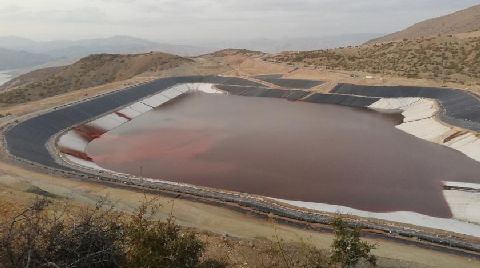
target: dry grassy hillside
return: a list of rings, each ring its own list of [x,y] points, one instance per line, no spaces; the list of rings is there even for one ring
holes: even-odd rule
[[[101,54],[88,56],[73,64],[68,66],[43,69],[39,70],[20,76],[4,85],[0,89],[5,90],[0,96],[0,103],[7,104],[21,103],[40,99],[76,90],[91,87],[116,81],[126,80],[140,74],[151,72],[156,72],[177,67],[185,63],[190,62],[192,60],[173,55],[161,53],[148,53],[146,54],[123,55],[111,54]]]
[[[264,55],[266,54],[260,51],[255,51],[244,49],[224,49],[202,56],[208,56],[221,57],[238,55],[247,56],[259,56]]]
[[[456,34],[476,31],[480,30],[480,4],[466,9],[444,16],[427,20],[416,24],[404,30],[376,39],[369,41],[368,44],[396,41],[405,39],[415,39],[423,37],[430,37],[440,35]]]
[[[287,52],[267,57],[267,61],[322,67],[329,69],[337,69],[355,71],[361,71],[413,78],[424,78],[470,85],[480,85],[480,37],[458,38],[454,36],[445,36],[385,43],[355,47],[341,48],[330,50],[325,50],[298,52]]]

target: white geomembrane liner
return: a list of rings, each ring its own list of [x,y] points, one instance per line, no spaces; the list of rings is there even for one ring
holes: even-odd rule
[[[438,111],[438,106],[434,100],[413,98],[409,99],[396,99],[384,98],[371,105],[370,108],[378,110],[386,109],[399,110],[403,110],[404,123],[395,127],[401,130],[422,139],[443,145],[459,151],[471,158],[480,162],[480,140],[477,133],[467,132],[449,141],[444,139],[457,132],[454,127],[448,126],[437,121],[434,117]],[[453,231],[471,235],[479,236],[476,229],[480,227],[480,193],[476,192],[456,190],[444,190],[443,194],[452,212],[454,219],[450,220],[431,218],[409,214],[408,220],[412,219],[412,223],[419,225]],[[474,189],[480,189],[480,184],[476,184],[456,182],[446,182],[445,185],[450,186],[464,187]],[[373,217],[387,217],[391,220],[402,222],[398,214],[388,214],[376,215]]]
[[[467,191],[459,189],[447,190],[443,191],[443,194],[453,214],[454,218],[461,220],[475,223],[480,224],[480,184],[475,183],[453,182],[447,182],[449,181],[443,183],[446,186],[463,188],[468,189],[472,189]]]
[[[198,91],[210,94],[224,94],[224,92],[218,89],[217,90],[213,84],[192,84],[196,91]]]
[[[386,110],[384,109],[392,110],[396,110],[400,109],[405,110],[403,109],[421,100],[420,98],[383,98],[378,101],[370,105],[369,107],[373,109]]]
[[[404,116],[404,122],[419,121],[417,120],[425,119],[433,117],[436,113],[435,104],[435,102],[431,100],[421,100],[413,104],[403,111],[402,115]]]
[[[313,210],[328,212],[332,213],[349,214],[367,218],[373,218],[391,221],[437,229],[449,231],[462,234],[480,237],[480,225],[460,221],[453,219],[447,219],[428,216],[413,212],[404,211],[385,213],[378,213],[359,210],[348,207],[335,205],[307,202],[283,200],[284,199],[273,199],[284,203],[298,207],[301,207]]]
[[[144,103],[152,107],[157,107],[168,101],[169,100],[165,97],[163,97],[155,95],[153,96],[152,96],[141,101]]]
[[[129,118],[133,119],[134,118],[142,114],[142,113],[131,108],[129,107],[127,107],[117,111],[118,112],[123,114]]]
[[[166,96],[167,98],[171,99],[175,98],[180,95],[184,93],[181,91],[176,90],[172,88],[162,91],[162,95]]]
[[[465,154],[475,160],[480,161],[480,139],[477,138],[476,141],[472,142],[469,146],[467,146],[461,150],[465,153]]]
[[[445,198],[451,209],[454,218],[460,220],[480,224],[480,192],[475,192],[456,190],[449,190],[442,192]]]
[[[476,136],[472,133],[467,133],[465,134],[455,138],[450,141],[446,143],[449,147],[456,149],[459,149],[466,145],[470,144],[476,141],[477,140]]]
[[[223,93],[222,91],[215,89],[214,84],[194,83],[183,84],[172,87],[154,95],[139,101],[127,107],[118,110],[117,112],[122,114],[131,119],[140,116],[140,115],[153,109],[152,107],[157,107],[182,94],[193,91],[199,91],[207,93]],[[70,130],[60,136],[57,144],[60,146],[82,152],[84,152],[88,144],[86,140],[73,130]],[[114,112],[103,116],[88,123],[86,125],[95,127],[107,131],[111,130],[129,121],[127,118],[120,116]]]
[[[87,141],[75,131],[74,130],[70,130],[61,136],[60,137],[58,141],[58,145],[62,147],[72,149],[76,151],[83,152],[88,144],[88,141]]]
[[[152,107],[144,104],[140,102],[137,102],[128,107],[140,113],[141,114],[145,113],[153,109]]]
[[[92,126],[105,130],[111,130],[123,124],[124,123],[128,122],[128,120],[115,114],[109,114],[95,120],[91,122],[86,124],[87,125]]]
[[[175,86],[166,90],[171,91],[176,91],[182,94],[187,92],[190,91],[195,91],[196,89],[196,87],[194,83],[186,83],[188,84],[183,84]]]
[[[446,136],[451,132],[451,128],[444,125],[440,123],[436,120],[431,118],[421,120],[409,122],[398,125],[397,128],[417,137],[425,140],[432,141],[436,141]]]
[[[69,161],[76,164],[90,169],[102,171],[109,171],[97,165],[96,163],[79,158],[71,155],[65,154],[63,154],[63,158],[64,157]]]
[[[459,151],[463,153],[467,156],[475,160],[480,162],[480,140],[476,134],[469,132],[453,139],[445,142],[445,138],[454,133],[454,127],[448,126],[439,122],[434,118],[438,111],[438,107],[435,101],[430,99],[416,98],[401,98],[397,99],[391,98],[383,98],[368,107],[375,110],[403,110],[404,123],[396,127],[403,131],[422,139],[432,142],[438,143]]]
[[[171,99],[169,99],[165,96],[160,93],[157,93],[159,94],[155,94],[155,95],[151,97],[156,98],[154,99],[158,101],[162,104],[170,100]]]
[[[445,187],[446,186],[457,187],[468,188],[478,190],[480,190],[480,184],[476,183],[472,183],[458,182],[452,182],[446,181],[448,182],[444,182]]]

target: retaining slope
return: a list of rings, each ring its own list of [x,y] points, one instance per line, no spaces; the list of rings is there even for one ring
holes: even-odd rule
[[[59,132],[86,121],[93,119],[110,111],[134,102],[139,99],[143,98],[166,89],[180,83],[192,83],[196,82],[254,86],[261,86],[261,85],[244,79],[215,76],[191,76],[189,77],[179,77],[163,78],[144,84],[107,94],[87,101],[56,109],[45,114],[24,121],[8,129],[5,134],[7,149],[11,155],[24,160],[57,169],[70,171],[73,169],[58,164],[47,149],[46,145],[50,138]]]
[[[434,99],[440,103],[442,109],[440,116],[443,121],[452,125],[475,131],[480,131],[480,101],[479,97],[465,91],[453,89],[436,88],[428,87],[387,86],[368,86],[348,84],[338,84],[330,93],[355,95],[369,97],[392,98],[397,98],[416,97]]]
[[[180,83],[201,83],[224,84],[219,86],[231,94],[247,96],[254,96],[277,97],[296,100],[302,99],[309,102],[335,104],[356,107],[367,107],[379,100],[379,98],[333,94],[314,94],[307,96],[308,92],[297,90],[280,90],[276,91],[266,88],[261,85],[247,80],[214,76],[191,76],[185,77],[162,78],[149,83],[104,95],[87,101],[59,108],[42,115],[24,121],[6,130],[5,138],[8,151],[14,156],[21,159],[59,170],[79,172],[77,170],[57,163],[47,148],[50,139],[58,133],[80,124],[91,121],[112,111],[125,108],[140,99],[145,98]],[[189,194],[204,198],[210,198],[225,202],[231,202],[252,208],[258,211],[266,213],[273,213],[279,216],[315,223],[329,223],[331,219],[330,215],[320,212],[306,211],[302,209],[297,209],[273,202],[267,198],[257,197],[251,195],[234,193],[162,181],[156,181],[126,177],[121,177],[106,173],[97,178],[104,181],[117,182],[154,189]],[[386,236],[416,237],[421,240],[454,247],[480,252],[480,244],[476,242],[471,242],[455,236],[432,235],[425,231],[411,227],[407,228],[382,224],[372,223],[365,219],[359,219],[352,225],[361,225],[367,228],[383,231]],[[91,175],[87,171],[85,175]]]
[[[368,97],[357,96],[337,94],[333,94],[315,93],[304,99],[303,101],[315,103],[328,104],[338,105],[351,107],[358,108],[366,108],[376,102],[380,100],[380,98]]]
[[[293,89],[309,89],[320,85],[324,83],[323,81],[319,81],[300,79],[294,79],[282,78],[281,79],[282,75],[262,75],[260,76],[256,76],[255,78],[275,85],[286,88]]]
[[[309,93],[305,91],[297,90],[274,89],[263,87],[244,86],[228,85],[217,85],[217,88],[226,92],[233,95],[259,97],[282,98],[294,101],[299,100],[307,96]]]

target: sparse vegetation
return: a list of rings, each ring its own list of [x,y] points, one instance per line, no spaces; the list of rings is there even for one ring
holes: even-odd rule
[[[116,81],[122,81],[147,72],[155,72],[176,67],[191,60],[177,56],[161,53],[122,55],[114,54],[101,54],[88,56],[69,66],[48,68],[35,71],[18,77],[5,84],[0,88],[7,91],[0,93],[0,104],[9,105],[33,101],[77,90],[96,86]]]
[[[226,237],[222,239],[214,238],[214,242],[208,242],[212,234],[203,234],[193,230],[182,228],[175,224],[173,213],[164,221],[154,220],[159,205],[153,201],[144,201],[133,214],[119,212],[101,200],[95,207],[83,207],[72,210],[70,204],[50,199],[44,196],[37,199],[29,206],[16,212],[10,210],[0,222],[0,267],[164,267],[180,268],[187,267],[210,268],[235,267],[275,267],[284,268],[354,267],[360,260],[365,259],[374,265],[376,259],[369,253],[373,246],[359,240],[359,229],[351,229],[339,218],[334,222],[336,239],[332,246],[331,257],[327,251],[318,249],[303,241],[296,243],[286,242],[276,235],[270,240],[261,240],[247,243]]]
[[[372,255],[371,250],[375,249],[375,245],[365,242],[360,240],[360,228],[353,228],[348,227],[347,223],[343,221],[341,217],[337,217],[332,224],[334,228],[335,239],[331,247],[332,249],[330,260],[332,264],[339,264],[343,268],[355,267],[360,261],[366,261],[376,267],[376,256]]]
[[[336,49],[299,52],[286,52],[266,58],[272,62],[280,62],[320,67],[331,70],[365,71],[365,72],[413,78],[423,78],[455,83],[470,84],[480,83],[480,37],[460,39],[453,36],[449,37],[439,37],[425,38],[414,40],[404,39],[403,41]]]
[[[223,263],[209,259],[202,260],[204,245],[193,232],[182,231],[174,222],[172,217],[166,222],[152,221],[148,219],[147,205],[143,204],[135,215],[130,216],[114,211],[113,207],[107,208],[100,202],[95,208],[83,208],[78,215],[70,215],[66,206],[62,209],[47,209],[49,203],[48,199],[42,198],[34,201],[32,205],[0,225],[0,266],[5,267],[176,267],[224,267]]]

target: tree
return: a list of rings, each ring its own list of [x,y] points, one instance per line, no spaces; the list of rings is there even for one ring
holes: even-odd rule
[[[199,267],[201,263],[200,259],[204,250],[204,244],[196,236],[193,232],[187,231],[183,231],[174,223],[174,219],[172,215],[168,218],[166,222],[153,221],[149,219],[148,215],[154,214],[154,211],[149,212],[149,205],[145,203],[140,206],[136,215],[134,215],[128,224],[126,229],[127,245],[128,243],[127,256],[128,261],[127,267],[161,267],[182,268]]]
[[[55,205],[49,208],[52,202],[45,198],[35,200],[29,207],[0,223],[0,267],[69,267],[73,268],[92,267],[122,267],[209,268],[224,268],[225,264],[216,260],[203,258],[205,244],[192,232],[182,230],[174,221],[172,216],[165,222],[151,220],[147,215],[153,215],[156,207],[146,202],[142,203],[136,214],[131,216],[115,211],[114,207],[107,207],[101,200],[95,208],[87,207],[73,213],[69,210],[71,204],[65,203],[62,209]]]
[[[50,202],[44,199],[37,199],[27,208],[9,220],[0,224],[0,263],[8,267],[119,267],[123,260],[121,224],[116,214],[101,210],[99,206],[94,209],[86,209],[82,211],[73,219],[68,216],[65,209],[55,209],[50,211],[46,209]]]
[[[376,257],[370,252],[377,246],[360,240],[360,227],[350,228],[348,225],[341,217],[337,217],[333,220],[332,224],[334,231],[335,238],[331,246],[332,253],[330,258],[331,264],[338,264],[344,268],[353,267],[358,264],[361,260],[365,260],[375,266],[376,264]]]

